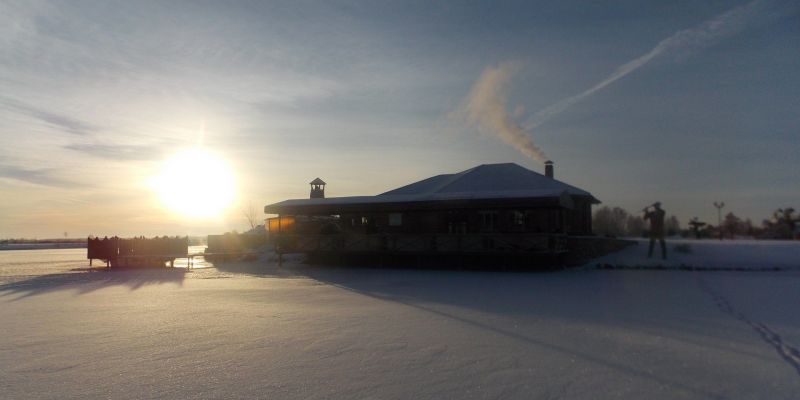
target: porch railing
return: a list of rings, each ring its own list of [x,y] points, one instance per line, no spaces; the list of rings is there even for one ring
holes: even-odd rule
[[[349,233],[329,234],[291,234],[283,233],[274,236],[277,251],[284,254],[289,253],[334,252],[348,253],[353,252],[418,253],[517,253],[557,254],[568,252],[566,234],[533,234],[529,233],[485,234],[358,234]]]

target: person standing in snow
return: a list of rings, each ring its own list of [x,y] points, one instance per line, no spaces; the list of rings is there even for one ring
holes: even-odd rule
[[[649,206],[644,209],[644,220],[650,220],[650,241],[649,245],[648,258],[652,257],[655,242],[657,238],[660,243],[662,254],[662,259],[667,259],[666,250],[666,246],[664,238],[664,229],[665,211],[661,207],[661,202],[656,202],[651,206]]]

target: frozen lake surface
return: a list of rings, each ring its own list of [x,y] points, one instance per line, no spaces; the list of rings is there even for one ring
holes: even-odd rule
[[[782,248],[748,250],[735,243],[725,250],[710,242],[692,245],[693,252],[680,257],[725,264],[718,253],[747,261],[746,265],[781,264],[782,271],[680,271],[576,269],[546,273],[330,268],[290,263],[279,269],[267,255],[257,262],[224,264],[187,271],[183,268],[115,271],[89,270],[84,249],[0,252],[0,398],[365,398],[388,399],[494,398],[531,399],[675,398],[796,399],[800,390],[800,272],[792,258],[800,244],[785,242]],[[604,262],[648,263],[641,245],[607,258]]]

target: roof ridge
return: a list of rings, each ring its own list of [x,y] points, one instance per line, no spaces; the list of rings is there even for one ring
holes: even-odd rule
[[[450,174],[451,178],[446,180],[446,181],[429,191],[429,193],[435,193],[453,184],[458,180],[468,175],[486,164],[481,164],[481,165],[474,167],[468,169],[454,174]]]
[[[440,191],[452,185],[458,181],[458,180],[463,178],[474,172],[479,169],[488,165],[499,165],[497,164],[482,164],[452,175],[454,179],[450,179],[432,190],[431,193],[435,193]]]
[[[549,189],[565,190],[574,195],[585,195],[592,196],[589,192],[559,180],[547,177],[542,173],[526,168],[516,163],[509,162],[505,163],[483,164],[452,174],[442,174],[422,180],[379,194],[379,196],[400,195],[430,196],[435,195],[444,195],[448,193],[466,193],[515,192],[528,190]]]

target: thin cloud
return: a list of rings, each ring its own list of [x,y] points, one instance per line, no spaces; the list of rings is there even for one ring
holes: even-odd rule
[[[65,149],[74,151],[100,158],[107,159],[127,161],[144,161],[156,159],[162,155],[161,150],[155,146],[135,145],[118,145],[96,144],[72,144],[64,146]]]
[[[8,165],[0,165],[0,178],[4,178],[37,185],[61,188],[67,188],[84,187],[87,185],[61,178],[58,170],[54,169],[29,169]]]
[[[66,132],[76,135],[84,136],[97,131],[98,128],[90,124],[75,118],[56,113],[28,104],[10,99],[4,98],[0,100],[0,104],[8,110],[19,113],[38,120]]]
[[[787,7],[784,3],[765,0],[756,0],[747,4],[733,8],[692,28],[679,31],[660,42],[648,52],[618,67],[607,77],[590,88],[576,95],[564,99],[537,112],[525,125],[526,130],[535,129],[553,117],[563,112],[584,99],[644,66],[659,57],[667,55],[677,55],[709,47],[752,26],[768,23],[796,11],[796,6]]]

